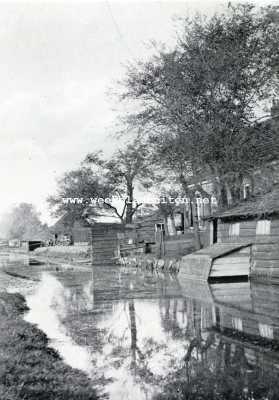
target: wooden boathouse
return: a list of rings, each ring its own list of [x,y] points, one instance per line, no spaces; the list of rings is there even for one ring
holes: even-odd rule
[[[223,278],[245,276],[258,280],[268,281],[275,283],[279,283],[279,187],[277,184],[272,191],[241,203],[237,206],[223,212],[216,213],[208,218],[208,222],[210,226],[211,246],[203,249],[188,256],[182,257],[181,273],[186,275],[190,278],[203,280],[207,280],[211,278]]]

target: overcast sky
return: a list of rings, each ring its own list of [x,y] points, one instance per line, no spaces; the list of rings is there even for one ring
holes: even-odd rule
[[[0,75],[0,180],[1,184],[0,215],[14,204],[25,201],[34,203],[42,215],[43,221],[50,221],[45,199],[55,191],[56,179],[65,171],[76,167],[88,152],[102,148],[108,153],[117,147],[118,143],[107,136],[113,132],[116,118],[115,105],[108,95],[108,88],[114,86],[114,82],[122,78],[125,71],[123,65],[134,57],[145,57],[149,51],[145,44],[150,39],[170,43],[174,40],[175,34],[173,16],[191,14],[198,11],[208,14],[222,9],[227,3],[207,0],[201,1],[127,1],[118,2],[110,0],[98,2],[92,1],[56,1],[48,2],[35,0],[27,3],[20,1],[0,2],[0,46],[1,52]]]

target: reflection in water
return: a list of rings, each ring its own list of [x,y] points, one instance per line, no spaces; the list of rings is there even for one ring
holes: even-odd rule
[[[33,288],[33,282],[30,280],[24,280],[16,276],[21,270],[29,266],[29,258],[27,255],[10,253],[6,254],[0,253],[0,291],[5,291],[14,292],[19,291],[24,295]],[[11,275],[4,272],[11,272]]]
[[[104,386],[104,390],[112,400],[131,399],[135,400],[150,399],[219,399],[223,400],[244,399],[278,399],[276,385],[279,375],[279,286],[266,286],[247,282],[209,285],[191,282],[181,284],[176,277],[115,268],[96,268],[93,273],[84,271],[44,272],[35,291],[26,297],[30,311],[26,316],[27,320],[37,324],[51,338],[51,345],[58,350],[67,363],[83,370],[96,381]]]
[[[52,347],[59,351],[61,355],[68,364],[74,368],[76,368],[90,372],[92,369],[91,357],[87,350],[81,346],[77,345],[71,337],[67,335],[67,331],[61,322],[61,318],[65,316],[67,311],[66,309],[67,299],[72,299],[68,292],[64,290],[63,285],[54,277],[46,273],[42,273],[42,279],[34,294],[32,294],[26,297],[27,305],[30,310],[25,317],[26,321],[37,324],[40,329],[45,332],[49,339]]]

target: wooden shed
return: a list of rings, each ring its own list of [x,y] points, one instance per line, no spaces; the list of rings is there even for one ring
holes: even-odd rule
[[[210,246],[182,259],[182,273],[192,278],[206,280],[210,278],[222,278],[246,276],[261,281],[267,281],[271,283],[279,283],[279,187],[275,186],[273,190],[265,194],[244,202],[233,208],[222,212],[216,213],[209,218],[211,226],[211,246]]]
[[[154,212],[150,215],[146,215],[143,217],[138,217],[135,222],[136,225],[137,239],[139,243],[143,242],[148,243],[155,243],[161,233],[165,236],[165,220],[163,216],[158,212]]]
[[[265,194],[257,196],[249,200],[245,201],[230,209],[222,212],[216,213],[208,218],[211,224],[212,242],[225,243],[238,241],[250,241],[254,242],[267,241],[279,241],[279,187],[277,184],[273,189],[273,190]]]
[[[91,224],[90,224],[85,220],[79,220],[75,221],[71,230],[72,240],[74,245],[89,245],[91,244],[92,236],[92,229]]]
[[[274,283],[279,283],[279,186],[275,185],[273,189],[269,192],[242,203],[231,209],[212,216],[212,229],[216,228],[215,236],[217,237],[217,243],[239,242],[237,243],[251,243],[249,276],[254,279],[261,281],[266,281]]]
[[[164,256],[176,258],[188,254],[194,250],[194,233],[193,229],[181,230],[181,224],[184,225],[180,218],[175,219],[172,232],[168,226],[169,218],[163,217],[159,210],[156,212],[136,220],[136,231],[138,244],[145,244],[146,248],[146,252],[151,252],[155,254],[159,257],[163,257]],[[178,211],[173,217],[178,217],[182,215]]]

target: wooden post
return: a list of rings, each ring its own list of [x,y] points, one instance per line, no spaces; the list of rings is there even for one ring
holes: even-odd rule
[[[184,216],[183,221],[184,219],[183,224],[184,235],[186,232],[189,227],[189,211],[187,205],[188,204],[184,204],[184,208],[183,210]]]
[[[160,234],[160,257],[163,257],[165,254],[165,248],[164,237],[164,233],[161,229]]]
[[[92,227],[90,233],[91,231],[91,265],[93,266],[94,257],[93,252],[93,230]]]

